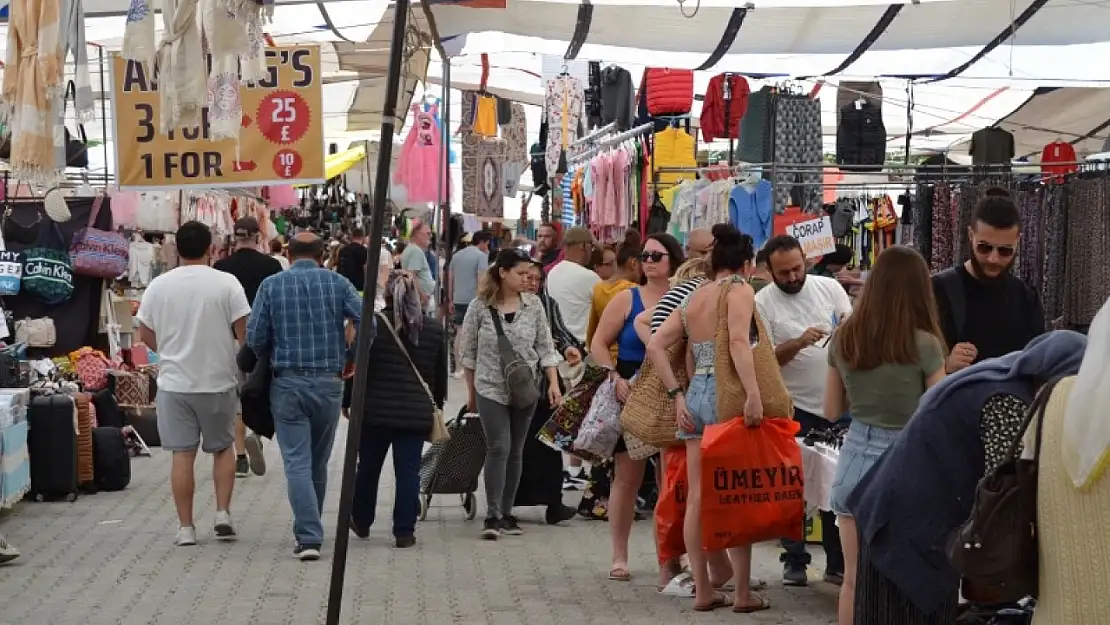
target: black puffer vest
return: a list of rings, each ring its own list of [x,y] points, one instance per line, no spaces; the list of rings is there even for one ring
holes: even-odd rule
[[[407,430],[431,431],[434,413],[426,391],[414,372],[411,365],[387,327],[379,320],[376,335],[371,346],[364,415],[364,432],[380,427],[386,427]],[[447,354],[443,327],[434,317],[425,317],[418,344],[413,346],[402,332],[401,339],[432,393],[437,404],[441,407],[446,399],[447,377]],[[382,311],[388,319],[393,317],[389,309]]]

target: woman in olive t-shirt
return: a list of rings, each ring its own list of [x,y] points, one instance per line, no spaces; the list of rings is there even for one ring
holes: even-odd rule
[[[859,544],[856,525],[846,502],[856,486],[891,444],[916,410],[921,394],[944,377],[944,347],[927,265],[919,253],[908,247],[894,245],[880,254],[852,314],[838,328],[828,351],[829,370],[824,399],[824,416],[834,422],[850,409],[852,422],[840,452],[830,498],[831,508],[836,515],[844,551],[845,571],[838,612],[840,625],[852,625]]]

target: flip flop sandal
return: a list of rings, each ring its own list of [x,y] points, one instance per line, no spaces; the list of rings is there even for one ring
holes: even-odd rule
[[[744,614],[749,614],[770,609],[771,605],[768,601],[761,596],[752,594],[752,596],[758,600],[758,604],[739,607],[735,606],[731,609],[733,613]]]
[[[627,582],[631,580],[631,576],[630,573],[626,567],[614,566],[609,570],[609,580],[616,581]]]
[[[709,605],[699,606],[695,604],[694,609],[697,612],[709,612],[718,609],[730,606],[733,602],[733,598],[724,593],[715,593],[713,599]]]

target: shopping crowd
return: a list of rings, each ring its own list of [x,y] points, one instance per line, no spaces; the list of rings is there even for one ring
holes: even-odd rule
[[[158,426],[164,449],[174,452],[170,480],[178,517],[177,545],[197,545],[194,466],[198,448],[211,455],[217,509],[211,530],[217,540],[237,537],[231,511],[236,476],[264,475],[263,438],[272,438],[280,449],[294,521],[294,555],[301,560],[319,559],[325,536],[321,519],[331,451],[340,416],[363,419],[350,531],[366,538],[373,524],[384,457],[392,450],[396,487],[391,531],[398,549],[416,545],[423,445],[441,428],[449,375],[465,379],[468,412],[478,413],[487,447],[482,473],[486,508],[480,534],[487,541],[524,534],[513,510],[543,505],[551,525],[581,517],[608,521],[612,545],[608,580],[628,583],[651,555],[628,551],[634,523],[654,508],[659,591],[692,600],[693,610],[750,613],[772,608],[751,572],[751,543],[781,538],[782,585],[805,586],[811,582],[803,503],[794,496],[758,497],[760,462],[768,460],[767,481],[791,493],[803,489],[798,439],[820,432],[843,436],[826,510],[820,510],[826,566],[820,579],[839,586],[839,625],[948,624],[1004,608],[1029,611],[1036,625],[1103,622],[1101,603],[1103,577],[1090,568],[1110,555],[1096,515],[1110,508],[1110,488],[1101,475],[1110,446],[1110,428],[1100,416],[1110,390],[1110,307],[1104,307],[1086,334],[1047,329],[1037,294],[1012,274],[1023,224],[1014,202],[1001,189],[980,200],[967,231],[972,255],[955,268],[931,276],[924,258],[910,247],[893,246],[879,253],[868,276],[848,270],[851,249],[808,259],[798,239],[777,235],[760,247],[729,223],[690,232],[683,245],[673,235],[628,233],[618,244],[601,244],[587,228],[542,225],[535,243],[503,245],[493,254],[486,230],[467,234],[444,267],[429,249],[433,233],[427,224],[415,223],[402,250],[380,247],[375,264],[362,231],[334,243],[303,232],[263,253],[257,221],[247,218],[235,223],[236,252],[212,266],[212,233],[197,221],[181,225],[176,238],[183,265],[153,280],[139,307],[140,338],[160,355]],[[1026,447],[1040,479],[1023,483],[1023,513],[1036,527],[1033,563],[998,545],[1027,545],[1029,538],[992,516],[988,484],[1029,467],[1018,458]],[[370,370],[354,371],[352,345],[360,331],[372,331]],[[365,375],[365,413],[349,415],[352,375]],[[372,320],[363,320],[361,291],[369,271],[378,280]],[[577,508],[562,501],[569,488],[583,489]]]

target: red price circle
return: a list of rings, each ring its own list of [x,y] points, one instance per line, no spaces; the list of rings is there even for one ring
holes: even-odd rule
[[[272,165],[273,169],[278,177],[284,179],[289,179],[296,178],[300,173],[303,167],[303,160],[300,154],[294,150],[288,149],[282,149],[275,154]]]
[[[311,113],[307,102],[297,93],[287,90],[276,90],[263,97],[257,111],[256,118],[259,130],[270,142],[280,145],[288,145],[296,143],[304,137],[310,125]]]

